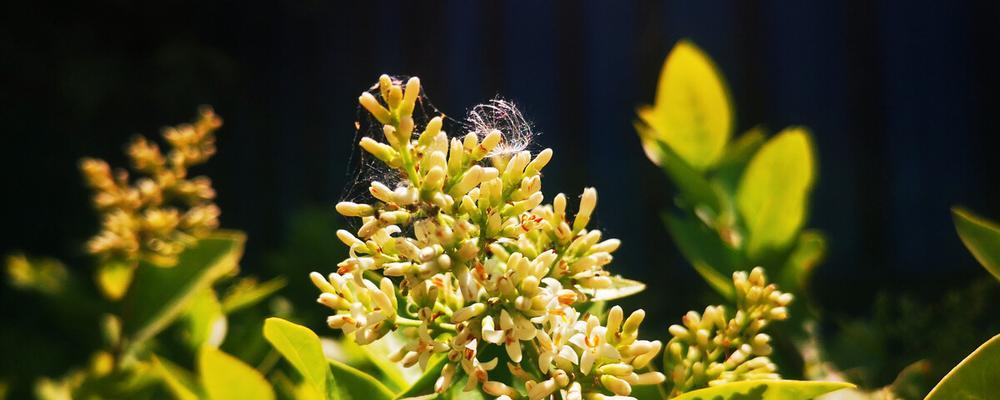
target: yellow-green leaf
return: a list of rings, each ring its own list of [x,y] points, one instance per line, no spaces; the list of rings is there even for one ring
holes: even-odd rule
[[[272,388],[265,378],[255,369],[236,358],[210,346],[203,346],[199,354],[198,363],[202,387],[203,386],[209,400],[273,400],[275,396]]]
[[[265,320],[263,331],[265,337],[271,344],[305,379],[318,393],[327,393],[327,376],[329,369],[327,361],[324,355],[319,337],[309,329],[280,318],[271,317]]]
[[[668,144],[686,163],[699,170],[704,170],[712,166],[722,154],[732,132],[732,108],[728,92],[718,68],[706,54],[691,42],[683,40],[677,43],[664,62],[653,107],[639,110],[639,117],[655,131],[655,138]]]
[[[977,260],[992,274],[1000,280],[1000,226],[993,222],[976,215],[967,210],[957,207],[952,209],[953,219],[959,236],[964,244]]]
[[[132,263],[116,260],[110,260],[98,266],[97,273],[95,278],[102,293],[108,298],[112,300],[119,300],[124,296],[133,279],[134,273],[137,265]]]
[[[218,347],[225,337],[228,326],[226,317],[223,313],[222,307],[214,291],[210,287],[197,293],[187,307],[182,318],[184,340],[195,350],[203,345]]]
[[[371,376],[357,369],[335,360],[329,360],[329,368],[328,399],[335,400],[394,400],[395,394],[387,388],[379,381]]]
[[[808,195],[814,182],[815,168],[812,140],[808,131],[801,127],[792,127],[784,130],[763,145],[756,155],[752,158],[739,184],[736,199],[737,208],[744,220],[748,233],[747,249],[750,258],[755,260],[768,251],[785,248],[794,239],[804,222],[807,211]]]
[[[153,355],[152,360],[153,370],[158,374],[171,394],[178,400],[196,400],[200,398],[201,389],[190,372],[186,371],[170,362]]]
[[[209,287],[220,278],[236,269],[244,248],[245,236],[242,232],[219,231],[201,240],[181,254],[175,267],[169,268],[158,268],[142,263],[136,272],[135,279],[123,301],[123,316],[124,330],[132,343],[139,343],[157,334],[182,313],[195,294]]]
[[[811,399],[820,395],[842,389],[853,388],[853,384],[840,382],[780,380],[759,380],[757,381],[746,381],[729,383],[689,392],[680,395],[672,400],[776,400],[802,399]]]
[[[946,400],[991,399],[1000,394],[1000,335],[997,335],[982,345],[962,361],[945,376],[931,391],[924,400]]]
[[[590,301],[597,302],[617,299],[633,295],[644,290],[646,286],[641,282],[624,278],[620,276],[611,276],[612,285],[606,288],[594,289],[578,288],[583,292],[590,296]]]
[[[237,282],[224,297],[221,302],[223,313],[228,314],[253,305],[273,294],[285,286],[287,282],[284,277],[278,277],[262,283],[258,283],[255,278],[244,278]]]

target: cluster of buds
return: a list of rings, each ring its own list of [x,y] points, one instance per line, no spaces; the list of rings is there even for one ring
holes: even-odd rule
[[[702,315],[690,310],[682,319],[682,324],[669,326],[669,331],[673,337],[667,345],[664,370],[668,372],[673,385],[673,395],[708,386],[743,380],[765,380],[780,379],[775,366],[768,357],[771,353],[770,336],[761,332],[770,322],[788,319],[787,305],[794,299],[791,294],[780,292],[774,284],[768,284],[763,268],[757,267],[748,274],[742,271],[733,274],[737,310],[733,318],[728,318],[725,306],[708,306]]]
[[[141,258],[162,266],[171,266],[176,263],[176,256],[189,245],[217,228],[220,210],[213,202],[215,193],[208,178],[203,176],[188,178],[188,168],[203,163],[215,153],[214,132],[222,123],[210,108],[203,107],[196,122],[164,129],[163,136],[171,149],[164,155],[158,145],[140,136],[135,137],[126,148],[133,170],[141,176],[133,181],[125,169],[112,169],[104,160],[87,158],[81,161],[80,167],[86,182],[94,191],[93,204],[102,214],[102,230],[87,243],[88,252],[98,256],[103,260],[121,262],[135,266]]]
[[[434,390],[441,393],[464,376],[467,390],[480,390],[495,397],[541,399],[556,396],[571,399],[629,396],[633,385],[658,384],[666,378],[658,372],[642,372],[661,349],[662,342],[638,340],[637,335],[644,313],[641,309],[625,318],[620,307],[612,308],[603,327],[597,316],[578,312],[601,290],[612,288],[616,279],[604,269],[621,243],[615,239],[603,239],[600,231],[586,229],[598,199],[595,189],[585,189],[574,217],[567,217],[567,197],[559,193],[550,204],[543,204],[540,172],[554,154],[548,148],[535,154],[502,145],[507,134],[496,129],[479,129],[460,137],[449,137],[442,129],[442,117],[434,117],[418,130],[412,113],[420,98],[420,81],[413,77],[404,85],[383,74],[375,91],[362,93],[359,102],[381,126],[382,140],[364,136],[359,146],[396,172],[397,182],[370,182],[371,203],[340,202],[335,209],[344,216],[362,219],[357,233],[340,230],[337,237],[349,247],[349,255],[330,276],[312,273],[313,282],[322,292],[317,301],[334,311],[327,324],[366,344],[396,329],[413,340],[390,357],[406,366],[427,366],[431,357],[446,358]],[[490,371],[503,364],[522,385],[490,379]]]

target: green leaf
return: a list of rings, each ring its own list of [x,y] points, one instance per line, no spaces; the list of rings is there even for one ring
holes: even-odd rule
[[[718,162],[712,174],[713,181],[718,181],[730,193],[735,193],[740,179],[745,169],[749,162],[767,140],[766,131],[762,126],[756,126],[742,135],[736,140],[728,145],[725,152]]]
[[[187,307],[182,318],[183,324],[183,335],[185,340],[191,347],[196,349],[206,344],[217,348],[225,337],[228,325],[214,290],[210,289],[204,289],[195,295]]]
[[[324,355],[319,337],[309,329],[280,318],[271,317],[265,320],[263,331],[265,337],[304,378],[318,393],[327,393],[327,376],[330,369]]]
[[[993,399],[1000,391],[1000,334],[992,338],[978,348],[956,366],[935,386],[924,400],[979,399]]]
[[[843,382],[807,381],[784,380],[760,380],[756,381],[745,381],[729,383],[689,392],[677,396],[672,400],[775,400],[810,399],[833,391],[855,387],[851,384]]]
[[[181,254],[175,267],[161,268],[141,264],[136,273],[135,279],[124,300],[123,309],[124,330],[133,344],[142,342],[154,336],[167,326],[184,311],[189,302],[201,291],[208,288],[218,279],[235,270],[243,251],[245,236],[242,232],[226,231],[219,231],[201,240]]]
[[[826,250],[826,241],[824,237],[821,233],[814,231],[805,231],[799,236],[795,247],[787,259],[786,264],[781,271],[781,275],[778,280],[780,286],[789,290],[800,292],[805,288],[812,273],[816,265],[823,260]]]
[[[203,346],[199,354],[198,361],[201,383],[204,388],[208,398],[212,400],[273,400],[275,396],[272,388],[265,378],[255,369],[236,358],[210,346]]]
[[[974,214],[962,208],[956,207],[951,210],[958,235],[964,244],[977,260],[996,278],[1000,280],[1000,227],[995,223]]]
[[[807,198],[813,184],[815,171],[812,141],[807,129],[793,126],[784,130],[762,146],[760,150],[751,160],[740,182],[736,197],[737,208],[742,216],[748,231],[747,251],[751,259],[757,260],[768,251],[782,250],[794,239],[804,222],[807,210]]]
[[[681,158],[695,169],[702,171],[712,166],[721,156],[732,132],[732,108],[728,92],[720,73],[710,58],[691,42],[684,40],[677,43],[665,60],[659,80],[654,107],[639,110],[639,117],[655,131],[655,139],[669,145]]]
[[[644,290],[646,286],[641,282],[624,278],[620,276],[613,276],[609,278],[613,281],[609,288],[593,289],[587,289],[580,287],[579,290],[591,296],[590,301],[595,302],[607,301],[626,297],[640,292]]]
[[[395,394],[383,385],[380,381],[365,373],[352,367],[335,360],[329,360],[331,374],[326,377],[329,379],[328,386],[328,399],[341,400],[390,400],[395,398]]]
[[[699,205],[705,205],[714,210],[718,210],[720,206],[720,201],[716,192],[700,171],[695,170],[679,156],[675,152],[668,144],[651,139],[652,129],[637,121],[634,125],[643,142],[644,149],[649,157],[664,170],[665,174],[669,177],[688,204],[688,208],[694,208]]]
[[[110,260],[99,265],[95,278],[102,293],[108,298],[112,300],[119,300],[124,296],[130,285],[133,279],[137,264],[127,262],[119,260]]]
[[[426,370],[423,375],[406,390],[398,394],[395,398],[401,399],[431,394],[434,393],[434,386],[444,366],[448,362],[447,358],[441,355],[434,355],[430,361]]]
[[[278,277],[262,283],[257,283],[255,278],[243,278],[233,286],[222,300],[222,309],[225,314],[229,314],[239,310],[253,305],[267,298],[282,288],[287,284],[287,280],[283,277]]]
[[[196,400],[203,397],[201,389],[196,382],[194,377],[191,373],[168,361],[160,358],[154,355],[152,358],[153,371],[158,374],[171,394],[178,400]]]
[[[737,254],[722,242],[717,233],[706,226],[701,221],[691,217],[678,217],[668,214],[664,214],[663,219],[668,230],[682,254],[694,268],[712,288],[728,299],[734,299],[732,279],[728,276],[734,272],[739,263]]]

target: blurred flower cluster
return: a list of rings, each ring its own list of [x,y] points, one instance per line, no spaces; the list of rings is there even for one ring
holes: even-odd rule
[[[140,177],[132,179],[126,169],[113,169],[104,160],[88,158],[81,161],[80,167],[86,182],[94,191],[93,204],[102,215],[102,230],[87,242],[87,251],[107,262],[119,262],[134,267],[141,259],[160,266],[175,265],[177,256],[187,247],[217,228],[220,210],[213,202],[215,195],[210,179],[203,176],[189,177],[189,168],[207,161],[216,151],[214,132],[223,123],[211,108],[203,107],[196,122],[164,129],[162,134],[170,148],[165,155],[158,145],[141,136],[134,137],[126,150],[133,170]]]
[[[787,305],[794,299],[791,294],[779,292],[774,284],[768,284],[763,268],[756,267],[749,274],[740,271],[733,274],[736,298],[736,312],[732,319],[728,317],[724,305],[708,306],[702,314],[690,310],[682,319],[682,324],[669,326],[669,331],[673,337],[667,344],[665,371],[669,372],[673,387],[673,393],[677,394],[704,387],[745,380],[780,380],[775,364],[768,357],[771,353],[770,336],[761,332],[770,322],[788,319]]]
[[[396,172],[397,182],[370,181],[371,202],[340,202],[336,208],[342,215],[362,219],[358,232],[338,231],[339,238],[350,248],[350,255],[328,277],[314,272],[310,277],[322,292],[317,300],[335,312],[326,322],[364,345],[397,330],[413,338],[390,358],[408,366],[418,364],[425,369],[432,359],[446,358],[434,390],[442,392],[465,376],[465,390],[480,389],[493,397],[541,399],[556,395],[566,399],[599,398],[630,395],[633,385],[658,384],[666,378],[658,372],[643,372],[662,347],[662,342],[638,340],[638,331],[645,314],[641,309],[626,317],[620,306],[610,309],[602,326],[599,316],[580,311],[593,301],[616,298],[641,290],[641,284],[610,275],[605,268],[620,243],[617,239],[603,239],[600,230],[587,230],[598,197],[594,188],[584,189],[575,216],[567,216],[568,198],[559,193],[550,204],[543,204],[540,172],[554,154],[549,148],[536,154],[503,145],[509,132],[480,128],[462,137],[449,137],[442,129],[442,117],[433,117],[418,131],[412,114],[420,98],[420,81],[413,77],[404,85],[383,74],[375,91],[362,93],[359,102],[381,125],[383,140],[364,136],[359,146]],[[503,364],[515,381],[493,380],[492,371]]]

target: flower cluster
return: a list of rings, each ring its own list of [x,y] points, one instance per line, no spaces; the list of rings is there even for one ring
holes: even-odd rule
[[[317,301],[335,311],[327,322],[364,345],[397,329],[414,338],[391,357],[407,366],[427,366],[431,358],[446,358],[434,390],[443,392],[464,375],[467,390],[477,389],[496,397],[540,399],[558,395],[565,399],[597,398],[630,395],[632,385],[657,384],[666,378],[658,372],[641,372],[661,350],[662,342],[638,340],[637,333],[645,312],[638,310],[626,318],[621,308],[612,307],[604,326],[596,315],[579,312],[601,291],[613,290],[620,280],[604,269],[621,243],[615,239],[603,239],[600,231],[586,229],[598,199],[595,189],[585,189],[574,217],[567,217],[568,198],[559,193],[550,204],[543,204],[540,172],[554,154],[548,148],[533,156],[527,151],[504,151],[505,133],[497,129],[478,129],[461,137],[449,137],[442,129],[442,117],[433,117],[418,131],[412,113],[420,97],[420,80],[412,78],[404,85],[383,74],[375,91],[363,93],[358,101],[382,126],[383,141],[364,136],[359,146],[396,172],[397,182],[370,182],[369,191],[374,200],[370,203],[340,202],[335,209],[345,216],[362,218],[358,232],[338,231],[338,236],[350,249],[350,255],[327,277],[315,272],[310,277],[322,292]],[[503,364],[520,383],[491,380],[490,371]]]
[[[87,251],[105,260],[112,260],[134,266],[141,258],[163,266],[172,266],[176,261],[176,256],[187,246],[217,228],[220,210],[213,202],[215,193],[208,178],[203,176],[188,178],[188,168],[203,163],[215,153],[214,132],[222,123],[210,108],[204,107],[196,122],[164,129],[163,136],[171,148],[167,154],[161,153],[159,146],[140,136],[135,137],[126,149],[134,171],[144,175],[132,182],[126,169],[112,169],[104,160],[85,158],[80,165],[85,181],[94,191],[93,204],[102,214],[102,230],[87,243]]]
[[[702,315],[690,310],[682,319],[682,325],[673,325],[668,328],[673,338],[667,344],[665,367],[673,384],[673,395],[708,386],[737,381],[780,379],[775,366],[768,357],[771,353],[770,336],[761,331],[772,321],[788,319],[787,305],[794,299],[791,294],[779,292],[774,284],[768,284],[763,268],[756,267],[749,274],[741,271],[733,274],[737,311],[733,318],[729,319],[724,306],[708,306]]]

